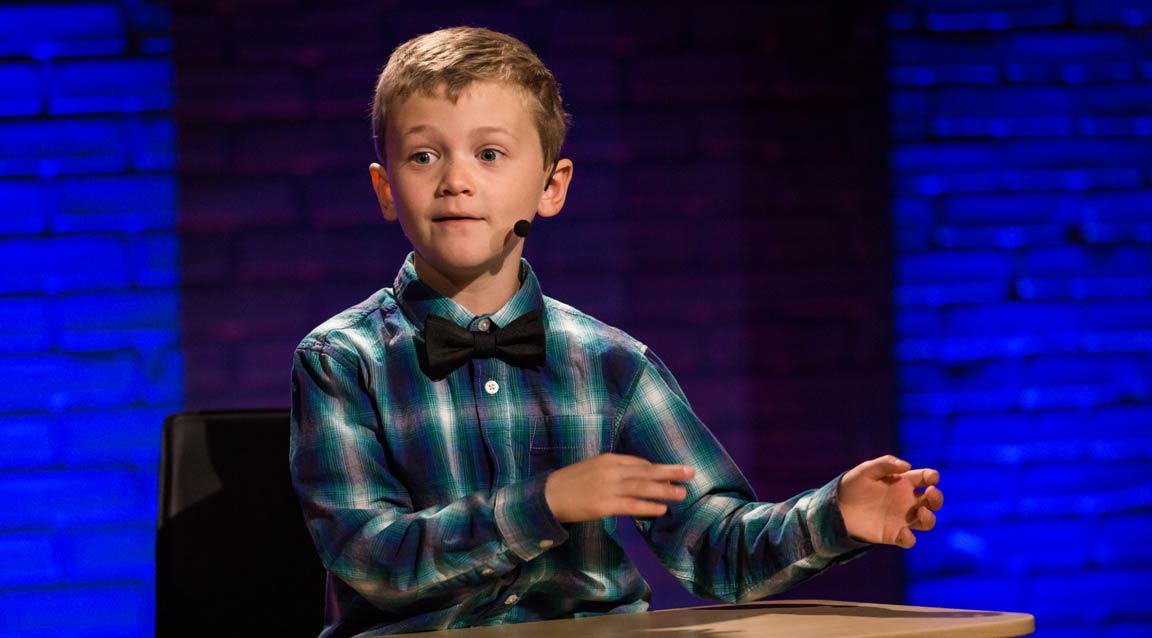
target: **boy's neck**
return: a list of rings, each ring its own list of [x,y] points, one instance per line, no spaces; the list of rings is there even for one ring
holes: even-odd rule
[[[435,268],[416,253],[414,257],[414,264],[418,278],[435,291],[459,304],[474,315],[491,314],[502,308],[516,293],[520,288],[519,269],[519,258],[504,261],[495,271],[488,270],[475,273],[445,273]]]

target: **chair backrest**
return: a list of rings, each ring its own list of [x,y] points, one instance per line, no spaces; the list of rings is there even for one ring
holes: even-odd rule
[[[176,413],[167,418],[163,427],[158,531],[156,550],[156,637],[161,638],[220,636],[317,636],[323,624],[325,574],[306,529],[299,504],[291,484],[288,458],[290,425],[288,410],[241,410]]]

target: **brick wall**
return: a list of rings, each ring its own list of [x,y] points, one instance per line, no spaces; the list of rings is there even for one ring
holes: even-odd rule
[[[716,431],[765,499],[777,500],[830,479],[843,469],[895,446],[893,373],[889,358],[889,241],[886,169],[883,22],[882,9],[796,1],[767,3],[582,3],[579,8],[543,2],[483,11],[470,3],[285,3],[186,0],[175,3],[176,112],[179,124],[180,230],[182,245],[183,332],[189,407],[286,405],[290,350],[311,327],[390,282],[408,248],[397,226],[383,223],[368,185],[367,164],[374,160],[366,115],[376,74],[396,44],[440,26],[471,24],[507,31],[524,39],[558,75],[575,122],[565,153],[577,164],[572,192],[563,215],[539,222],[526,249],[546,292],[624,329],[652,346],[677,374],[701,417]],[[792,593],[897,600],[901,581],[896,552],[877,551]],[[693,603],[642,548],[634,554],[656,589],[656,607]]]
[[[1142,0],[1022,1],[959,4],[942,0],[905,0],[891,14],[890,73],[898,271],[895,291],[902,443],[908,454],[943,467],[948,501],[941,529],[908,557],[910,603],[1022,610],[1037,614],[1038,636],[1132,636],[1152,634],[1152,615],[1140,594],[1152,571],[1147,539],[1152,525],[1152,395],[1152,118],[1152,7]]]
[[[578,163],[573,195],[563,216],[539,224],[528,250],[548,291],[650,342],[677,373],[702,417],[714,428],[765,498],[781,498],[891,445],[894,402],[888,353],[888,237],[884,109],[891,114],[897,283],[894,299],[903,449],[910,458],[945,468],[949,502],[939,530],[908,555],[911,603],[1031,610],[1044,635],[1145,635],[1152,625],[1137,596],[1149,570],[1148,399],[1152,222],[1149,7],[1137,0],[971,2],[903,0],[889,13],[889,100],[884,105],[884,48],[878,11],[800,3],[613,7],[610,3],[481,11],[456,2],[417,11],[399,3],[177,2],[181,262],[178,269],[168,16],[160,4],[124,2],[30,3],[0,7],[0,203],[0,322],[9,338],[0,359],[0,636],[149,635],[158,423],[181,405],[181,337],[190,407],[283,405],[288,349],[317,322],[389,281],[406,249],[397,228],[379,223],[363,170],[372,157],[365,114],[373,77],[393,45],[437,26],[471,22],[509,31],[528,41],[558,74],[576,121],[566,152]],[[899,598],[894,552],[877,552],[790,593],[881,600]],[[635,555],[657,590],[656,607],[691,603],[640,550]],[[675,304],[684,291],[703,291],[701,298]]]
[[[167,413],[179,410],[182,398],[182,365],[179,350],[174,130],[168,111],[172,102],[169,21],[162,5],[128,2],[6,4],[0,8],[0,214],[0,320],[6,339],[0,358],[0,617],[0,636],[26,638],[57,636],[151,636],[152,562],[160,424]]]

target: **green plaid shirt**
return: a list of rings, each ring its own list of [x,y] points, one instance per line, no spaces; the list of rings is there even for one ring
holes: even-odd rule
[[[325,636],[368,635],[644,611],[651,592],[616,540],[616,518],[564,525],[554,520],[543,494],[548,472],[606,452],[636,455],[655,463],[686,464],[697,469],[684,499],[661,517],[634,519],[639,531],[672,574],[696,595],[728,601],[752,599],[783,590],[863,548],[847,535],[836,500],[837,480],[778,504],[757,502],[750,486],[719,443],[694,414],[676,381],[659,359],[635,339],[543,294],[526,261],[522,262],[520,291],[496,314],[477,316],[418,281],[410,254],[393,285],[321,325],[302,341],[294,355],[291,469],[312,536],[329,574]],[[417,349],[426,316],[431,312],[473,329],[484,318],[499,327],[534,309],[544,309],[548,363],[539,370],[515,368],[498,359],[475,359],[438,382],[431,380],[419,369]]]

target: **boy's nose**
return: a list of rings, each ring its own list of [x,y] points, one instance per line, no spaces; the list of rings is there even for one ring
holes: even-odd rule
[[[440,195],[448,195],[471,194],[471,181],[469,176],[465,167],[461,166],[459,162],[451,161],[447,161],[445,167],[439,188]]]

